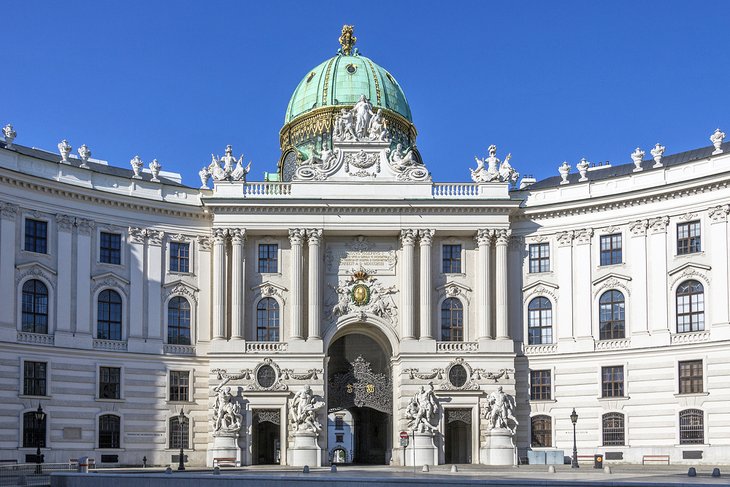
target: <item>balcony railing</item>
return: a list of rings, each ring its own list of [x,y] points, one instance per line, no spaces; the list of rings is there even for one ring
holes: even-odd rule
[[[432,186],[432,196],[435,198],[475,198],[479,196],[479,185],[471,183],[434,183]]]
[[[284,352],[288,350],[288,346],[286,342],[246,342],[246,353],[267,353]]]
[[[695,343],[702,342],[710,340],[710,331],[698,331],[700,332],[677,333],[671,335],[671,345],[680,344]]]
[[[478,342],[470,342],[448,341],[441,341],[436,343],[437,347],[437,352],[445,353],[454,352],[464,353],[467,352],[477,352],[479,348],[478,346]]]
[[[17,342],[36,344],[43,345],[54,345],[54,335],[25,332],[17,332]]]
[[[557,344],[542,344],[540,345],[525,345],[524,350],[525,355],[535,355],[557,353]]]
[[[243,186],[244,198],[285,198],[291,196],[291,183],[271,182],[248,182]]]
[[[630,347],[630,338],[623,338],[625,339],[602,340],[595,342],[595,350],[607,350],[624,349]]]
[[[195,355],[195,346],[190,345],[166,344],[164,344],[164,353],[168,354],[183,355]]]
[[[93,348],[102,350],[123,351],[127,350],[127,341],[117,340],[95,339],[93,341]]]

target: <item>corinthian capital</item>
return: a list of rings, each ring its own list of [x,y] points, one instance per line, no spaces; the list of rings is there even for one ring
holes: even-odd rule
[[[415,240],[417,236],[417,231],[412,229],[402,229],[400,234],[401,244],[404,246],[412,246],[415,244]]]
[[[95,222],[92,220],[77,218],[76,220],[76,224],[79,234],[90,235],[95,227]]]
[[[56,214],[56,220],[57,226],[59,230],[67,231],[71,231],[73,227],[74,222],[74,218],[68,215],[62,214]]]
[[[584,229],[576,231],[575,236],[575,240],[580,244],[587,244],[591,242],[591,239],[594,233],[593,229]]]
[[[647,227],[648,229],[649,224],[647,220],[638,220],[628,225],[629,229],[633,236],[642,236],[646,235]]]
[[[730,211],[730,205],[720,205],[722,206],[717,206],[709,210],[709,215],[712,222],[713,223],[725,222]]]
[[[224,243],[226,238],[228,234],[228,230],[223,228],[214,228],[212,231],[212,236],[214,243],[219,244],[220,244]]]
[[[147,234],[146,229],[137,227],[128,227],[128,233],[132,243],[143,244],[145,243],[146,236]]]
[[[308,245],[319,245],[321,242],[323,232],[322,229],[318,229],[314,228],[315,229],[307,229],[306,234],[308,241]]]
[[[491,245],[491,243],[494,237],[494,231],[490,229],[478,229],[475,238],[478,246],[487,246]]]
[[[18,206],[14,204],[5,202],[0,202],[0,217],[7,219],[15,219],[18,210]]]
[[[428,246],[432,245],[433,238],[435,231],[432,229],[419,229],[418,234],[421,247],[422,246]]]
[[[163,231],[155,230],[147,230],[148,243],[151,245],[155,245],[157,246],[161,245],[163,239],[165,234]]]
[[[653,233],[665,233],[669,222],[669,217],[665,216],[664,217],[660,217],[649,220],[649,227]]]
[[[289,237],[291,245],[302,245],[306,233],[304,229],[294,228],[296,229],[289,229]]]
[[[510,229],[500,229],[495,231],[496,245],[505,245],[505,246],[509,244],[510,237],[512,233]]]
[[[246,238],[246,234],[245,229],[237,228],[232,228],[228,230],[228,231],[234,245],[239,245],[243,244]]]
[[[575,232],[573,231],[565,231],[561,233],[560,233],[557,238],[559,246],[569,246],[571,245],[573,241],[575,236]]]

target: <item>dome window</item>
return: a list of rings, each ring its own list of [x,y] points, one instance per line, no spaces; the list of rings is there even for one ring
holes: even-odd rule
[[[349,74],[353,74],[356,72],[357,68],[357,66],[353,64],[348,64],[347,66],[346,64],[346,69]]]
[[[313,70],[308,76],[306,80],[306,83],[308,83],[313,79],[316,74]]]
[[[392,84],[397,84],[394,79],[391,75],[390,73],[386,72],[386,76]]]

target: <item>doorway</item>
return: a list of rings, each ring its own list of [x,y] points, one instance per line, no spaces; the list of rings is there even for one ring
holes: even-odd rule
[[[252,421],[252,463],[256,465],[277,465],[281,463],[280,424],[280,411],[272,409],[254,409]]]
[[[472,413],[471,409],[450,409],[445,409],[445,462],[448,464],[470,464],[472,455],[471,450],[472,445],[471,430],[471,417]]]

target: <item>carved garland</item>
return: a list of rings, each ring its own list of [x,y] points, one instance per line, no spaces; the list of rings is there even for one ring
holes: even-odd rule
[[[55,291],[56,285],[56,276],[49,272],[39,265],[33,265],[33,266],[16,273],[16,287],[28,277],[38,279],[49,284],[51,288]]]
[[[174,296],[182,296],[190,298],[197,306],[198,302],[197,291],[184,283],[180,282],[173,287],[167,290],[163,296],[163,300],[166,301],[170,298]]]
[[[534,297],[541,296],[549,296],[553,298],[553,302],[556,303],[558,299],[557,296],[557,292],[543,285],[539,285],[529,290],[528,294],[524,294],[524,302],[527,303]]]
[[[626,296],[630,296],[631,292],[629,287],[622,281],[614,277],[611,277],[605,281],[598,287],[594,291],[594,298],[598,297],[604,292],[608,290],[619,288],[624,291]]]
[[[690,279],[694,279],[702,281],[703,286],[708,286],[711,281],[709,276],[695,268],[687,268],[680,274],[672,280],[671,289],[676,290],[677,285],[685,280]]]

